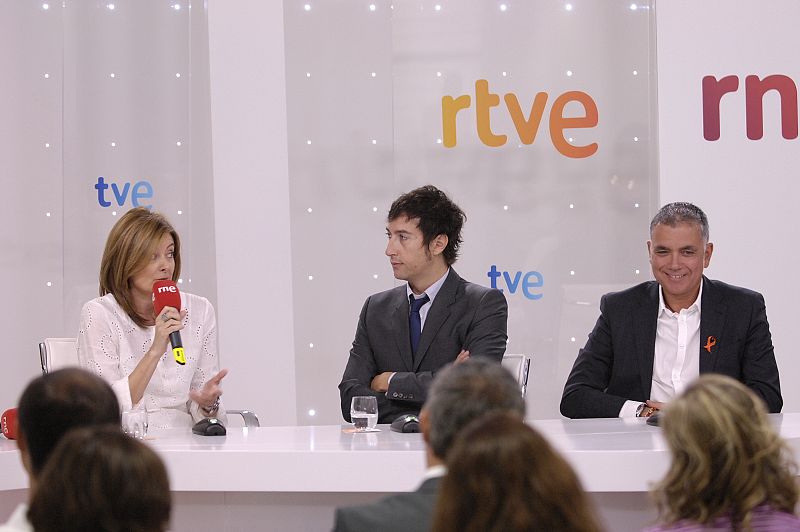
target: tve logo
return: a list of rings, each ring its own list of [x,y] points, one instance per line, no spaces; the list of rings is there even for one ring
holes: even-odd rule
[[[509,294],[515,294],[518,288],[527,299],[536,300],[541,299],[543,295],[541,291],[535,292],[531,289],[538,289],[542,288],[544,283],[542,273],[535,271],[529,271],[525,273],[521,271],[498,271],[497,265],[491,265],[490,269],[487,273],[491,283],[491,288],[497,288],[503,291],[507,287]]]
[[[584,146],[573,145],[565,138],[564,129],[594,128],[598,123],[598,110],[595,102],[587,93],[580,91],[568,91],[558,96],[553,103],[549,115],[549,130],[551,143],[562,155],[572,158],[587,158],[598,151],[598,143],[591,143]],[[526,118],[516,94],[511,93],[505,94],[503,98],[520,140],[522,144],[529,145],[535,141],[549,96],[547,92],[538,92],[534,98],[530,112]],[[475,81],[475,117],[478,135],[482,143],[490,147],[497,147],[505,145],[509,137],[504,134],[496,134],[491,130],[490,119],[491,108],[500,105],[499,95],[490,92],[488,81],[484,79]],[[443,146],[451,148],[457,145],[456,127],[456,116],[459,111],[470,108],[472,101],[470,95],[462,95],[457,97],[447,96],[442,97],[442,112]],[[584,115],[579,117],[564,117],[565,106],[572,102],[583,107]]]
[[[121,187],[114,183],[106,184],[104,176],[100,176],[94,186],[97,191],[97,199],[100,206],[105,208],[114,205],[121,207],[124,206],[130,193],[130,202],[133,207],[141,206],[140,200],[153,198],[153,186],[147,181],[139,181],[132,185],[132,182],[124,182]],[[112,194],[107,196],[106,191],[111,188]],[[153,205],[144,205],[149,209]]]
[[[763,136],[763,97],[769,91],[776,91],[780,97],[781,132],[784,139],[796,139],[798,135],[798,106],[796,85],[790,77],[778,73],[761,78],[754,75],[746,75],[744,85],[745,99],[746,135],[749,140],[760,140]],[[725,94],[738,92],[739,86],[739,77],[734,74],[718,79],[713,76],[705,76],[702,80],[703,134],[706,141],[717,141],[720,137],[720,102]]]

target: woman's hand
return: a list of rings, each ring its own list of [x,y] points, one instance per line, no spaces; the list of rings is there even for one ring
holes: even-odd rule
[[[191,399],[197,403],[207,414],[214,414],[218,408],[217,401],[222,394],[222,389],[220,385],[221,380],[227,375],[228,370],[223,368],[220,372],[206,382],[200,390],[190,390],[189,394]]]
[[[160,358],[168,348],[169,336],[172,332],[180,331],[184,328],[183,321],[186,315],[186,310],[179,311],[173,307],[163,307],[163,309],[160,314],[155,317],[155,332],[150,353],[153,357]]]

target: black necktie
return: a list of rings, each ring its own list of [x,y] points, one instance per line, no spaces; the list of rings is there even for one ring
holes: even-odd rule
[[[409,324],[412,353],[416,353],[421,335],[421,325],[420,308],[430,300],[426,293],[423,298],[415,299],[413,294],[409,295],[410,305]]]

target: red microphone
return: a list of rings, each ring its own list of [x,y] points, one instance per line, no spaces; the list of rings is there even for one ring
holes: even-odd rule
[[[156,317],[160,315],[164,307],[168,306],[181,310],[181,299],[179,291],[175,282],[171,280],[158,280],[153,285],[153,298],[154,312]],[[176,362],[181,365],[185,365],[186,361],[180,333],[179,331],[173,331],[169,337],[174,357]]]
[[[18,435],[17,408],[12,408],[5,411],[0,418],[0,426],[1,426],[3,435],[10,440],[16,440]]]

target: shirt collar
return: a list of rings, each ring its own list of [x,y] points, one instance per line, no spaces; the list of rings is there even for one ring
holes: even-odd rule
[[[701,306],[702,294],[704,281],[705,280],[701,279],[701,283],[699,291],[696,299],[692,305],[685,311],[688,312],[692,312],[694,308],[699,314],[701,310]],[[663,296],[663,291],[661,286],[659,283],[659,316],[666,311],[671,315],[675,314],[676,315],[680,313],[672,312],[666,305]]]
[[[440,477],[444,476],[447,472],[446,466],[442,464],[438,465],[432,466],[428,468],[423,476],[423,482],[432,478]]]
[[[429,298],[431,304],[440,290],[445,281],[449,274],[451,268],[448,268],[444,275],[440,278],[423,292],[423,294],[426,294]],[[407,298],[414,294],[411,288],[410,289],[410,284],[407,283]],[[415,299],[419,299],[418,298],[415,294]]]

